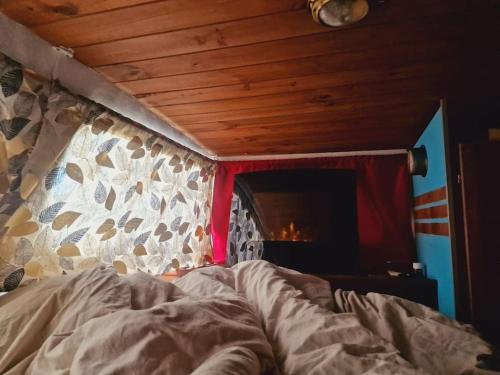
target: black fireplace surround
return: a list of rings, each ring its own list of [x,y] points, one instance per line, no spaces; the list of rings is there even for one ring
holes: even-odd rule
[[[245,200],[252,206],[252,213],[264,238],[263,258],[275,264],[302,272],[316,274],[349,274],[356,273],[358,269],[358,237],[356,191],[356,171],[323,169],[292,169],[257,172],[240,174],[235,177],[235,188],[245,196]]]

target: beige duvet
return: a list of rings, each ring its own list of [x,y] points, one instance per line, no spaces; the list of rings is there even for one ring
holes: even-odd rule
[[[473,331],[423,306],[393,297],[370,293],[367,297],[337,290],[332,296],[328,283],[314,277],[279,268],[263,261],[242,262],[231,269],[212,267],[191,272],[172,285],[141,273],[126,277],[117,276],[114,270],[101,268],[48,280],[33,286],[19,289],[0,298],[0,374],[207,374],[211,375],[254,374],[464,374],[486,373],[475,369],[476,355],[490,352],[490,348]]]

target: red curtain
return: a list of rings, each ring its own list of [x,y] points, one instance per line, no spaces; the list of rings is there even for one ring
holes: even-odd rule
[[[414,243],[411,227],[410,196],[410,181],[406,164],[406,155],[389,155],[385,156],[355,156],[335,158],[324,158],[283,160],[220,162],[217,167],[212,214],[212,237],[214,249],[214,261],[218,264],[225,264],[230,211],[234,179],[235,174],[268,170],[304,168],[348,169],[357,171],[357,200],[361,266],[368,268],[390,261],[395,262],[412,262],[415,257]]]

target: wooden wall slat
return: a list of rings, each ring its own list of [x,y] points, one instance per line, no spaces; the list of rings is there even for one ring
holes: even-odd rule
[[[438,102],[445,89],[437,87],[437,82],[424,81],[425,85],[418,85],[415,81],[411,87],[411,92],[394,90],[394,91],[377,95],[369,94],[365,96],[358,96],[355,102],[349,98],[345,100],[334,97],[330,89],[300,91],[296,93],[277,95],[267,95],[259,97],[241,98],[166,106],[159,106],[155,109],[160,113],[180,118],[186,124],[224,121],[247,120],[252,121],[286,115],[306,115],[321,112],[328,112],[324,116],[333,116],[337,114],[347,114],[360,111],[377,113],[393,106],[417,104],[424,102]]]
[[[212,131],[200,131],[194,128],[186,127],[187,131],[196,132],[198,139],[203,140],[210,140],[210,139],[223,141],[227,139],[244,138],[266,137],[268,141],[278,138],[296,138],[305,141],[318,138],[328,139],[328,137],[339,139],[346,137],[361,139],[364,137],[382,136],[398,130],[404,129],[404,127],[395,125],[391,127],[383,127],[384,119],[380,118],[378,119],[365,119],[361,122],[355,120],[342,122],[322,122],[310,123],[305,126],[303,124],[296,126],[259,126],[240,128],[233,128],[231,132],[223,131],[218,131],[216,128]],[[396,124],[397,120],[391,119]],[[357,134],[360,132],[364,133],[361,135]],[[400,119],[402,124],[404,119]]]
[[[447,218],[448,216],[448,207],[445,203],[445,205],[434,206],[425,208],[415,209],[414,213],[414,217],[417,219],[424,219],[443,218]]]
[[[309,16],[307,11],[303,10],[265,16],[182,30],[158,34],[154,34],[75,48],[75,56],[81,61],[91,66],[103,65],[115,63],[177,55],[228,47],[262,42],[273,40],[318,33],[324,33],[332,31],[315,23]]]
[[[250,129],[240,134],[236,129],[228,132],[201,132],[187,128],[187,131],[197,135],[197,139],[203,144],[221,149],[227,155],[238,151],[236,145],[245,144],[244,151],[249,154],[258,154],[257,149],[282,153],[290,151],[294,147],[302,152],[310,152],[315,146],[322,150],[339,151],[346,151],[350,149],[365,149],[370,150],[382,147],[389,148],[405,148],[407,143],[416,138],[420,133],[419,125],[423,121],[416,119],[397,120],[389,116],[385,118],[385,123],[400,124],[392,130],[386,125],[382,127],[383,119],[377,124],[377,119],[356,119],[349,123],[345,123],[315,124],[287,129],[283,127],[274,131],[267,129],[261,134]],[[373,139],[378,139],[377,143],[373,144]]]
[[[0,11],[9,17],[27,26],[32,26],[39,25],[66,19],[74,19],[79,16],[98,13],[131,6],[150,3],[158,0],[55,0],[0,0]]]
[[[416,223],[415,225],[415,229],[416,233],[427,234],[437,235],[444,236],[449,236],[449,224],[447,223]]]
[[[344,71],[337,74],[329,73],[275,80],[216,87],[203,88],[188,90],[180,90],[161,93],[143,94],[137,96],[140,100],[153,106],[193,103],[207,101],[246,97],[260,96],[319,89],[342,87],[347,88],[346,96],[357,95],[356,90],[361,83],[365,87],[376,86],[379,92],[390,86],[391,81],[404,81],[420,77],[424,80],[428,77],[450,77],[455,73],[451,71],[448,61],[390,68],[365,69],[358,71]],[[335,90],[338,98],[343,90]],[[360,92],[366,92],[365,88],[360,88]]]
[[[325,117],[312,121],[303,121],[291,118],[288,124],[284,117],[280,120],[264,120],[260,122],[252,123],[227,122],[207,123],[183,125],[187,131],[194,132],[200,137],[214,135],[220,138],[229,137],[233,134],[238,134],[246,132],[250,133],[261,130],[279,132],[280,136],[284,136],[288,132],[292,133],[296,132],[313,133],[320,129],[333,134],[339,129],[349,128],[361,132],[376,127],[398,133],[397,132],[414,134],[420,131],[418,124],[422,121],[419,117],[413,115],[414,109],[409,108],[405,110],[382,112],[376,115],[370,114],[362,114],[346,116],[338,121],[336,117],[332,118]]]
[[[393,57],[388,62],[386,53],[380,49],[374,49],[304,58],[272,63],[254,65],[203,72],[162,77],[124,82],[117,84],[123,89],[136,95],[149,93],[224,86],[239,84],[248,85],[258,82],[280,79],[330,73],[329,76],[340,75],[347,71],[364,70],[369,65],[371,69],[380,68],[399,67],[420,62],[449,60],[458,56],[458,52],[461,47],[458,43],[454,45],[449,41],[440,41],[417,47],[410,44],[403,44],[394,47],[391,52]]]
[[[225,124],[272,124],[276,118],[291,118],[295,120],[294,122],[307,122],[308,115],[316,115],[320,118],[338,121],[346,118],[357,117],[353,111],[360,110],[368,111],[372,108],[377,107],[376,112],[382,114],[386,112],[387,106],[381,105],[374,105],[369,108],[361,105],[355,105],[347,103],[337,103],[332,106],[323,105],[319,104],[303,105],[299,106],[287,105],[276,107],[272,113],[268,108],[245,109],[240,111],[219,112],[178,116],[170,114],[168,116],[160,111],[158,113],[180,122],[186,127],[199,126],[205,126],[218,123]],[[439,100],[439,96],[425,98],[414,105],[409,107],[413,108],[413,112],[409,111],[411,118],[415,118],[418,110],[429,112],[429,108],[436,108]],[[426,105],[418,105],[424,101]]]
[[[83,46],[148,35],[243,19],[276,13],[280,13],[307,8],[305,0],[283,0],[277,1],[255,0],[212,0],[208,1],[190,0],[169,0],[149,3],[85,16],[70,18],[47,24],[36,26],[32,29],[40,35],[56,43],[71,47]],[[405,19],[440,14],[457,10],[456,0],[442,0],[437,4],[433,1],[422,0],[418,3],[410,0],[399,0],[394,5],[364,21],[364,24],[380,23],[399,18]],[[433,7],[426,9],[426,4],[431,3]]]
[[[277,129],[282,127],[291,129],[298,128],[310,129],[313,124],[328,124],[336,128],[342,126],[342,124],[350,124],[358,122],[360,130],[365,126],[369,126],[373,122],[378,122],[387,119],[395,122],[387,126],[390,128],[396,127],[401,129],[405,129],[412,126],[413,120],[421,120],[413,114],[419,109],[428,107],[429,103],[393,108],[387,107],[376,114],[368,114],[361,112],[346,111],[343,116],[337,115],[334,117],[324,113],[312,113],[299,116],[288,115],[262,118],[231,121],[222,121],[198,123],[183,123],[185,128],[200,134],[205,133],[215,133],[226,132],[231,135],[233,131],[240,130],[246,130],[250,131],[255,128],[272,129]]]
[[[346,147],[346,142],[352,142],[357,145],[358,144],[366,145],[370,149],[375,149],[373,145],[369,145],[373,137],[383,137],[385,140],[383,144],[400,145],[400,138],[395,136],[387,131],[366,131],[364,135],[351,131],[346,133],[338,132],[340,133],[318,132],[318,134],[295,134],[287,133],[283,136],[265,134],[261,134],[238,136],[238,135],[228,138],[220,138],[214,137],[206,138],[202,136],[198,137],[200,144],[211,144],[224,146],[225,150],[237,151],[238,147],[234,146],[235,142],[241,142],[249,145],[244,152],[248,152],[253,148],[273,147],[277,148],[282,145],[294,145],[300,148],[310,145],[327,145],[337,151]],[[265,140],[261,140],[264,136],[269,138]]]
[[[447,190],[446,186],[442,187],[427,193],[417,196],[414,201],[414,206],[419,206],[447,199]]]
[[[302,0],[281,0],[277,1],[255,0],[212,0],[208,1],[192,0],[170,0],[145,4],[77,18],[71,18],[54,23],[42,25],[32,28],[38,35],[68,47],[76,47],[141,36],[166,32],[253,17],[282,12],[297,10],[306,8],[306,2]]]
[[[158,34],[154,34],[75,48],[75,55],[78,59],[91,66],[103,65],[177,55],[263,42],[321,33],[330,33],[331,29],[317,24],[312,20],[308,11],[304,10],[270,15],[194,28]],[[358,30],[364,37],[366,43],[373,40],[363,27],[357,26],[350,29],[346,35],[355,35],[354,30]],[[336,36],[340,37],[345,30],[338,30]],[[398,29],[393,28],[393,33],[400,33]],[[414,15],[406,16],[411,19]]]
[[[334,30],[326,29],[325,33],[304,36],[271,41],[255,44],[192,53],[185,55],[170,56],[151,59],[143,59],[126,63],[101,66],[97,67],[98,71],[114,82],[207,71],[282,61],[300,58],[360,50],[377,49],[389,54],[397,44],[422,45],[436,40],[435,36],[439,33],[439,39],[444,40],[460,37],[463,33],[463,26],[455,14],[438,17],[428,17],[404,22],[376,25],[369,28],[357,28],[346,30]]]

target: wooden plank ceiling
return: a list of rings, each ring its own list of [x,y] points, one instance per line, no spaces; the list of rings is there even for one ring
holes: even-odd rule
[[[0,11],[26,26],[53,44],[73,48],[77,59],[101,73],[209,150],[221,156],[250,154],[301,153],[398,148],[412,146],[441,99],[450,91],[460,72],[464,0],[393,0],[353,27],[333,29],[315,24],[307,10],[305,0],[170,0],[162,1],[140,0],[0,0]]]

